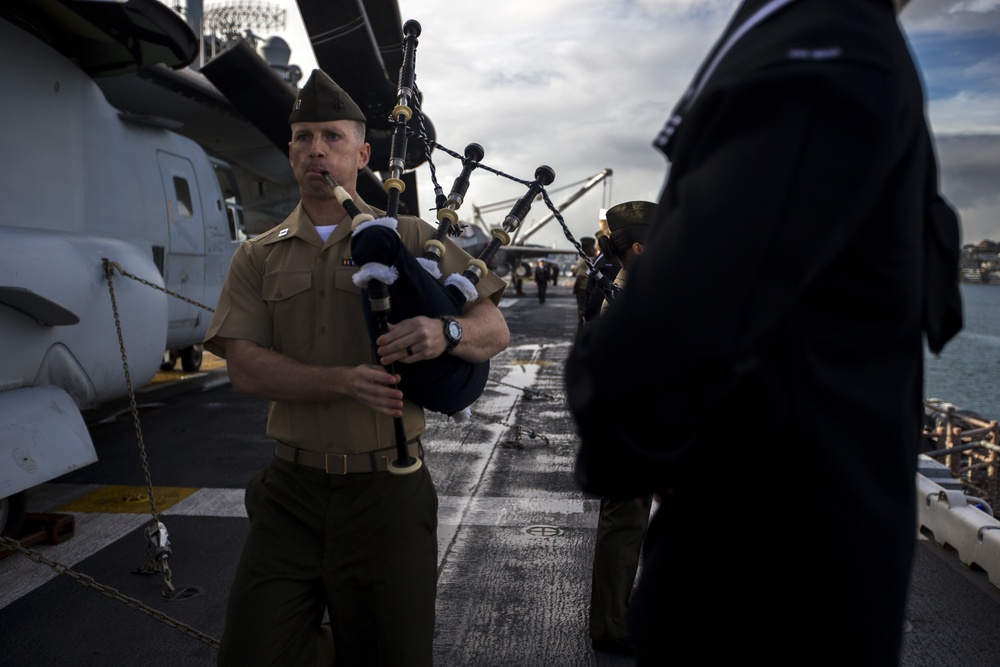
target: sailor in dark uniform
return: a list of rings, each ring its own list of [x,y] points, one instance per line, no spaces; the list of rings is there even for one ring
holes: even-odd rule
[[[630,604],[630,631],[638,643],[638,665],[733,664],[762,660],[769,664],[898,665],[915,534],[915,476],[921,429],[924,345],[937,354],[962,325],[957,273],[960,245],[957,217],[938,193],[936,158],[925,116],[921,81],[896,18],[900,0],[749,0],[743,3],[656,142],[672,165],[642,257],[630,272],[628,288],[582,333],[566,364],[567,395],[582,438],[576,473],[585,491],[614,496],[657,494],[661,501],[647,529],[638,589]]]
[[[614,281],[622,267],[621,261],[616,255],[612,247],[609,233],[603,233],[599,231],[596,236],[598,253],[593,262],[596,269],[610,282]],[[606,295],[599,285],[595,274],[590,274],[587,279],[585,293],[585,304],[583,312],[584,323],[589,324],[596,320],[602,311],[605,301]]]
[[[578,323],[577,334],[579,334],[585,324],[585,313],[587,305],[587,290],[589,279],[589,265],[582,256],[575,265],[573,270],[574,278],[573,294],[577,301],[578,311]],[[592,263],[599,253],[595,237],[582,237],[580,241],[583,252]],[[604,219],[604,211],[602,210],[600,219]]]
[[[628,635],[626,613],[637,573],[643,539],[649,519],[651,498],[648,494],[643,497],[601,497],[595,542],[589,622],[589,632],[594,650],[625,654],[634,654],[634,647]],[[606,219],[610,234],[605,245],[608,260],[613,260],[621,269],[615,272],[614,283],[622,290],[625,286],[628,269],[644,250],[644,239],[655,210],[655,203],[644,201],[628,201],[607,209]],[[614,414],[607,414],[606,419],[615,420]],[[602,290],[594,288],[596,294],[603,295]],[[604,308],[611,302],[604,301]]]
[[[533,275],[537,290],[538,301],[541,305],[545,303],[548,283],[550,279],[550,269],[544,260],[539,260],[533,271]]]

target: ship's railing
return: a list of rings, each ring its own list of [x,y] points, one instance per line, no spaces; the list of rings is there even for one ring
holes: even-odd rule
[[[1000,503],[1000,479],[997,474],[998,463],[997,456],[1000,451],[1000,421],[987,419],[976,413],[937,399],[925,399],[925,418],[923,436],[928,447],[923,453],[948,467],[956,479],[960,480],[966,491],[982,498],[994,508]]]

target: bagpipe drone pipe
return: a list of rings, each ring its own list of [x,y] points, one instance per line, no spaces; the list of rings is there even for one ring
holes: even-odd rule
[[[420,24],[411,19],[404,24],[403,59],[399,75],[396,104],[389,119],[393,127],[389,175],[384,184],[388,194],[385,217],[376,219],[360,210],[347,193],[328,173],[324,176],[352,221],[351,254],[359,269],[353,280],[362,290],[372,341],[388,330],[388,325],[413,317],[459,317],[468,303],[478,299],[477,284],[489,271],[488,265],[502,245],[508,245],[539,193],[554,212],[581,256],[586,257],[546,194],[544,187],[552,183],[556,174],[545,164],[536,169],[534,181],[526,182],[482,165],[483,149],[477,143],[467,146],[464,158],[423,136],[435,186],[438,224],[433,237],[425,244],[423,256],[418,258],[402,243],[396,229],[407,143],[408,122],[416,113],[418,121],[422,121],[415,82],[415,53]],[[457,211],[463,202],[469,185],[470,175],[478,166],[526,185],[527,191],[513,206],[500,227],[491,230],[492,239],[479,256],[470,260],[462,274],[441,275],[440,264],[448,246],[444,242],[448,235],[460,235],[465,227],[458,222]],[[471,363],[447,352],[434,359],[387,367],[387,371],[400,376],[398,387],[408,398],[430,410],[458,418],[466,417],[470,406],[480,397],[488,380],[489,362]],[[438,184],[430,154],[432,145],[462,160],[463,167],[447,198]],[[408,455],[401,418],[396,418],[397,459],[388,469],[401,474],[414,471],[421,463]]]

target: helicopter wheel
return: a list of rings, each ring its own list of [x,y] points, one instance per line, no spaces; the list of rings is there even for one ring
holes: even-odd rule
[[[180,350],[178,354],[181,360],[183,370],[187,372],[194,372],[199,370],[202,363],[203,353],[203,349],[201,345],[196,345]]]
[[[163,360],[160,366],[160,371],[168,371],[172,370],[175,366],[177,357],[176,353],[172,351],[166,351],[163,356]]]

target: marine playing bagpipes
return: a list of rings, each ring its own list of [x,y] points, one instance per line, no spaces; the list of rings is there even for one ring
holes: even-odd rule
[[[468,144],[464,158],[426,138],[426,132],[420,131],[435,188],[438,226],[433,237],[425,245],[423,256],[418,259],[404,246],[396,230],[400,196],[405,187],[403,176],[410,121],[416,112],[418,123],[423,128],[415,79],[415,52],[421,28],[418,22],[410,19],[403,26],[403,59],[399,74],[396,104],[389,119],[393,127],[389,173],[384,183],[388,195],[385,216],[378,219],[361,211],[344,188],[327,172],[324,177],[352,221],[351,254],[359,268],[353,279],[362,290],[372,341],[388,330],[388,325],[416,316],[449,318],[461,315],[465,305],[479,297],[475,285],[490,271],[488,265],[503,244],[507,246],[540,193],[562,224],[565,232],[582,257],[586,257],[547,196],[545,186],[553,182],[555,173],[545,164],[536,169],[534,181],[526,182],[480,164],[485,152],[479,144]],[[470,175],[478,166],[526,185],[528,190],[513,206],[500,227],[491,230],[492,239],[478,257],[471,259],[463,273],[442,277],[439,264],[446,251],[445,237],[461,235],[465,225],[459,224],[457,213],[468,191]],[[387,372],[401,376],[397,387],[409,398],[425,408],[461,420],[471,415],[469,407],[480,397],[488,380],[489,362],[471,363],[447,353],[433,359],[386,367]],[[432,145],[462,160],[463,167],[447,198],[438,184],[430,153]],[[389,464],[389,471],[403,475],[417,470],[422,462],[408,454],[402,418],[394,419],[397,459]]]

